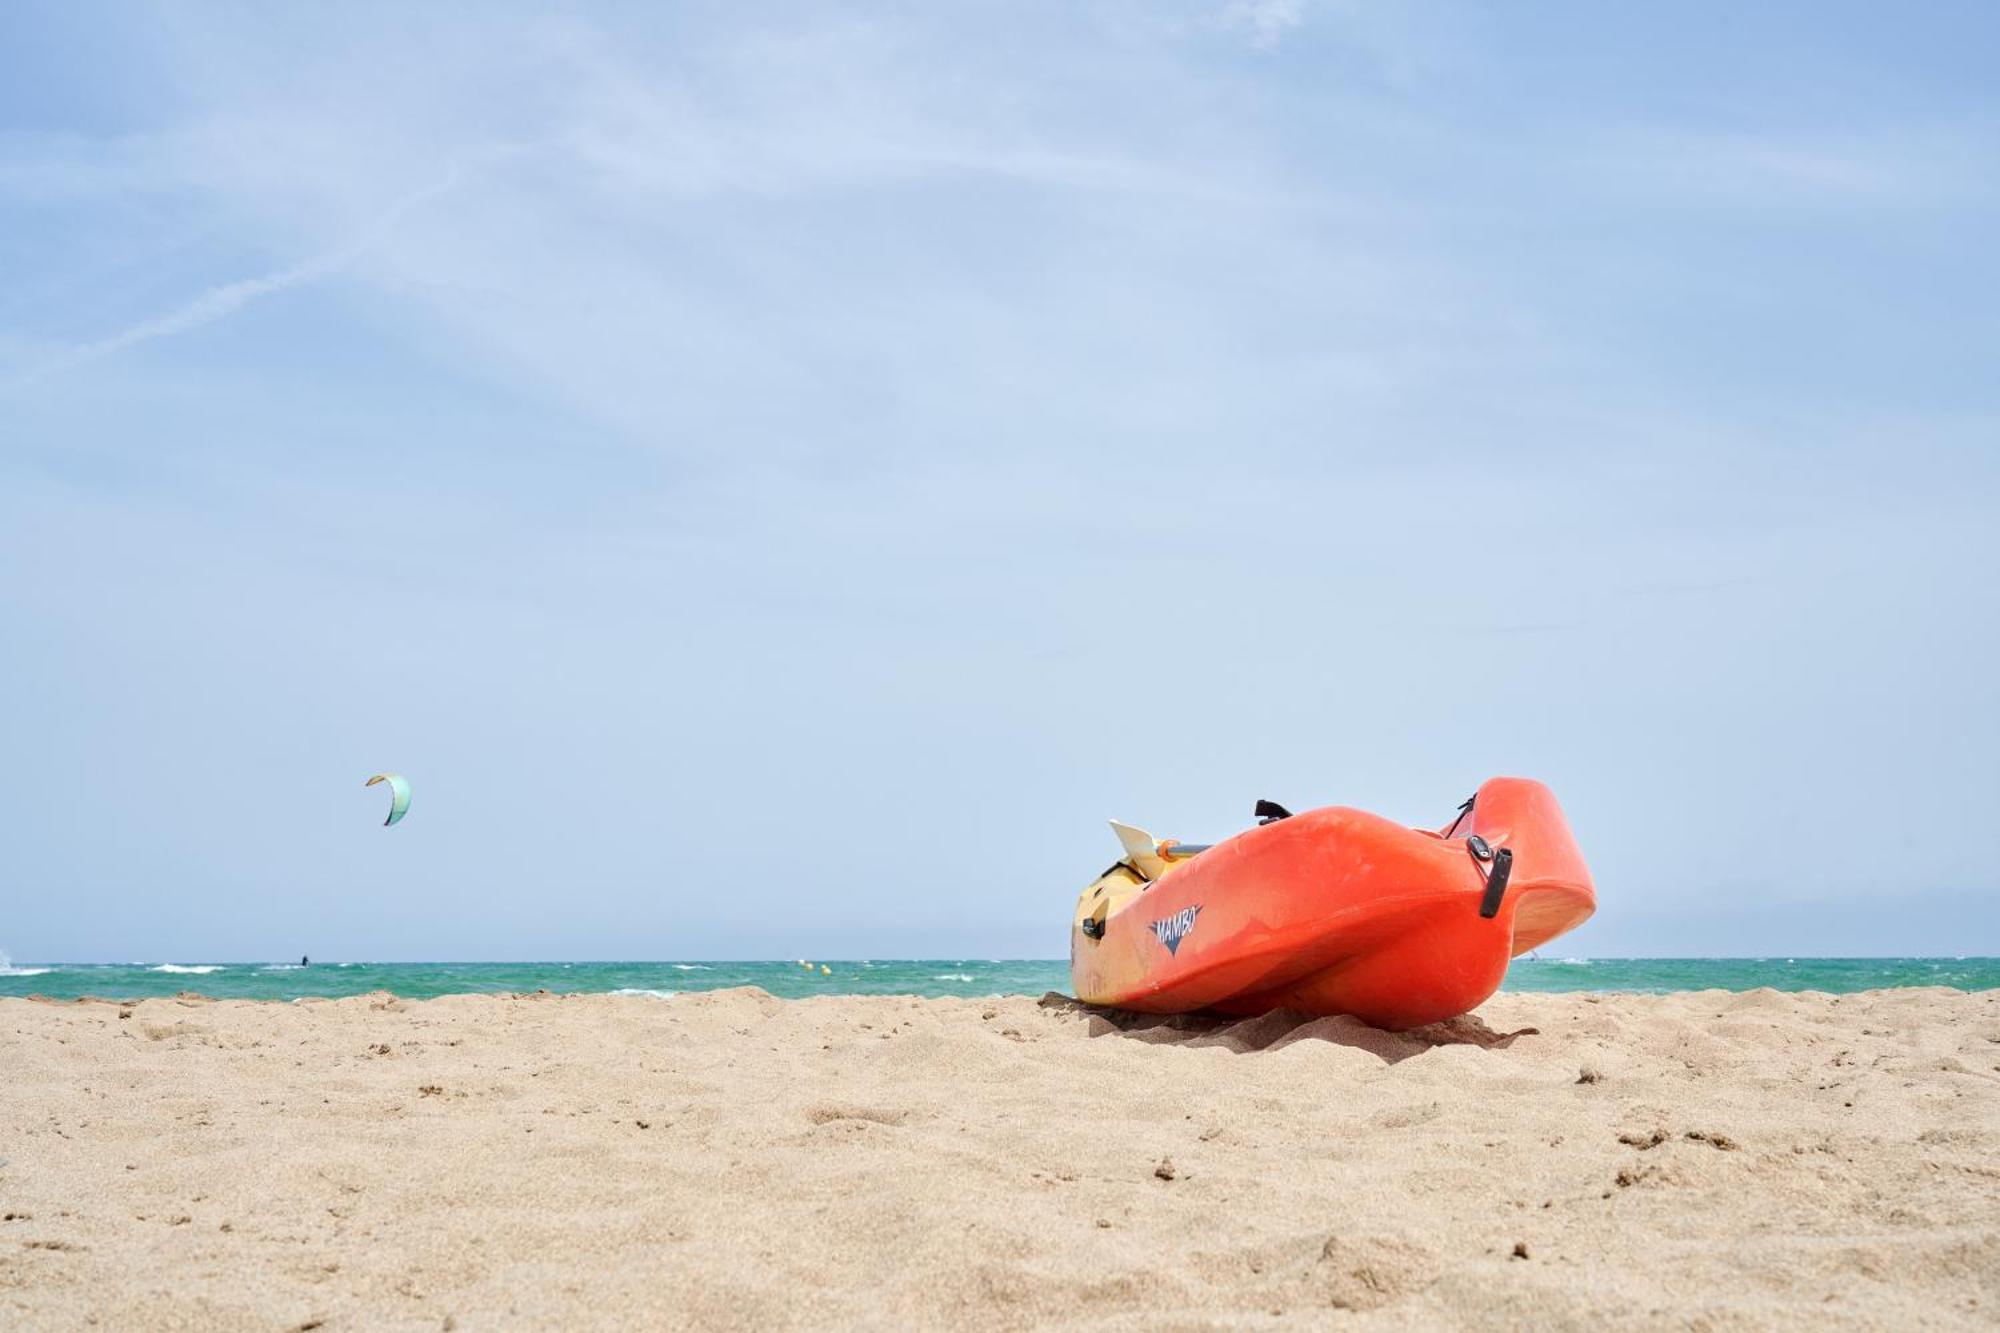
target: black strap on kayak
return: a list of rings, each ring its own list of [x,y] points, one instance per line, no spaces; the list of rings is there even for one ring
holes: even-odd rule
[[[1291,817],[1293,813],[1281,805],[1266,799],[1258,799],[1252,812],[1260,825],[1266,824]]]
[[[1480,917],[1487,919],[1495,917],[1500,908],[1511,871],[1513,853],[1511,849],[1503,847],[1494,851],[1491,869],[1487,872],[1486,885],[1480,907]]]
[[[1468,797],[1458,808],[1458,812],[1445,834],[1446,837],[1455,836],[1459,828],[1473,809],[1476,797]]]

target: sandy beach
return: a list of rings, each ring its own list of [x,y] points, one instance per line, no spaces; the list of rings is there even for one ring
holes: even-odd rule
[[[0,1002],[0,1324],[16,1328],[425,1329],[517,1327],[889,1328],[1990,1327],[2000,1320],[2000,992],[1887,991],[1858,994],[1501,995],[1472,1017],[1407,1035],[1282,1014],[1245,1022],[1117,1020],[1062,1000],[847,997],[789,1002],[738,990],[683,996],[467,996],[412,1003],[382,995],[324,1002]]]

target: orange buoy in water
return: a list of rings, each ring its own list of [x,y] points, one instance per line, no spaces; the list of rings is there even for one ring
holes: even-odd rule
[[[1154,842],[1139,830],[1115,824],[1127,855],[1083,892],[1072,923],[1071,968],[1075,995],[1087,1002],[1145,1012],[1252,1014],[1285,1007],[1315,1014],[1349,1014],[1381,1027],[1408,1028],[1463,1014],[1492,996],[1511,960],[1584,922],[1596,907],[1593,882],[1554,797],[1542,784],[1525,779],[1493,778],[1440,830],[1413,829],[1356,809],[1328,807],[1294,815],[1260,801],[1266,822],[1210,847]]]

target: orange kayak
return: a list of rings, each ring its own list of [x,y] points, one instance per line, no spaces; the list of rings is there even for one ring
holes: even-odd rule
[[[1511,959],[1583,923],[1596,907],[1593,883],[1555,798],[1543,785],[1523,778],[1491,778],[1440,830],[1413,829],[1356,809],[1327,807],[1293,815],[1260,802],[1268,821],[1208,848],[1151,842],[1141,831],[1117,826],[1128,854],[1083,892],[1070,936],[1075,995],[1086,1002],[1146,1012],[1252,1014],[1284,1007],[1316,1014],[1349,1014],[1381,1027],[1408,1028],[1469,1012],[1496,991]]]

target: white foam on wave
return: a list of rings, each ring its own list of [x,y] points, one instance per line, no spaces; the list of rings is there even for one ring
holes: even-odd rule
[[[41,975],[56,969],[52,967],[15,967],[10,957],[4,950],[0,950],[0,977],[27,977]]]
[[[1574,966],[1590,966],[1593,960],[1582,958],[1571,958],[1567,957],[1555,961],[1557,965]]]
[[[154,972],[180,974],[210,974],[224,969],[224,965],[180,965],[169,963],[163,963],[148,969]]]
[[[947,981],[970,982],[976,979],[969,973],[947,973],[945,974],[933,974],[932,980]]]
[[[643,996],[659,999],[673,998],[677,993],[673,991],[643,988],[619,988],[608,993],[613,995],[624,996]]]
[[[671,965],[675,970],[688,971],[700,971],[713,970],[705,965],[680,963],[676,963]]]
[[[300,970],[303,965],[293,964],[267,964],[259,970],[268,972],[277,971],[296,970]]]

